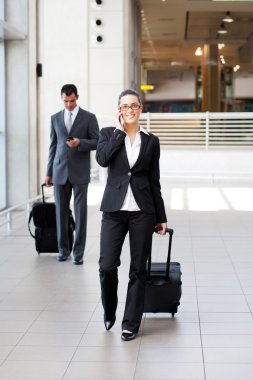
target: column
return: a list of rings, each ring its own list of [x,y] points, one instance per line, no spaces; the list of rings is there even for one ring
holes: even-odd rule
[[[202,67],[202,107],[201,111],[203,112],[207,111],[214,112],[220,112],[220,67],[218,53],[218,49],[217,45],[204,45],[201,69]]]

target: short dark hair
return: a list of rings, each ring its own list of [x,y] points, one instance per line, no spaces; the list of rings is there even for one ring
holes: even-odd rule
[[[134,90],[130,89],[127,89],[123,90],[119,96],[118,101],[118,105],[120,104],[121,98],[127,95],[133,95],[137,97],[140,104],[141,104],[141,102],[140,95]]]
[[[61,95],[66,94],[64,95],[70,96],[73,92],[77,97],[78,95],[77,87],[73,84],[65,84],[61,89]]]

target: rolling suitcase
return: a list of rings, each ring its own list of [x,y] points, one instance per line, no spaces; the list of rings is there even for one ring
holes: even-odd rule
[[[28,223],[28,228],[31,235],[35,240],[35,244],[36,250],[39,254],[43,252],[52,253],[58,253],[58,246],[56,228],[56,222],[55,203],[45,201],[44,188],[45,184],[42,184],[42,202],[36,202],[32,205],[32,209],[30,212]],[[75,225],[71,210],[69,210],[68,232],[69,242],[69,248],[71,252],[73,246],[74,234]],[[30,228],[30,223],[33,218],[33,223],[35,228],[34,235]]]
[[[169,238],[167,262],[152,262],[151,254],[147,263],[147,275],[144,306],[144,313],[152,312],[153,313],[170,313],[174,316],[180,304],[180,300],[182,292],[181,272],[180,263],[176,262],[171,262],[171,247],[172,243],[173,229],[167,228],[166,230],[169,234]]]

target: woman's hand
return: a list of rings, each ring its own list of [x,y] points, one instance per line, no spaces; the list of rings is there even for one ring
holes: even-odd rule
[[[167,223],[157,223],[155,227],[156,232],[160,235],[165,235],[166,233]]]
[[[120,129],[120,130],[124,131],[124,124],[122,115],[120,111],[119,111],[116,113],[115,120],[116,129]]]

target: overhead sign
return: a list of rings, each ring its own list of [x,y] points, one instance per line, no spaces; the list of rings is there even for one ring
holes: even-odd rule
[[[141,85],[141,90],[143,91],[147,91],[154,90],[154,85]]]

